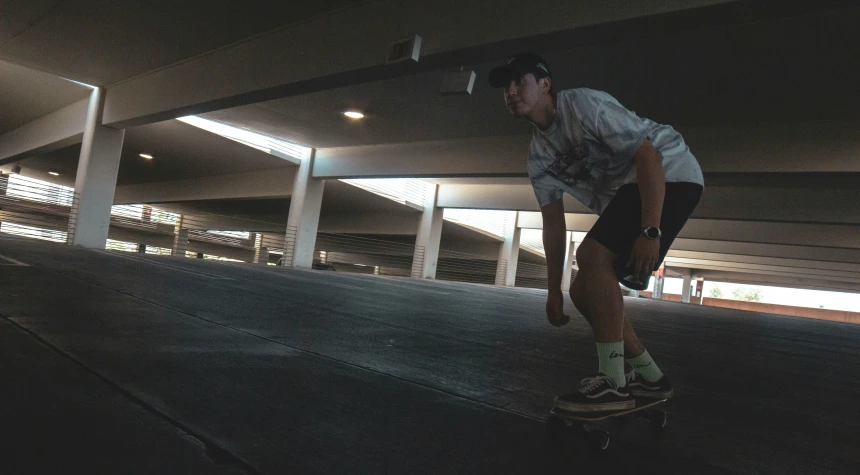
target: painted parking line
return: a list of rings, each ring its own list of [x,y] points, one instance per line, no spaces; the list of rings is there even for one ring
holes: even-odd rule
[[[3,255],[0,255],[0,266],[12,266],[29,267],[29,265],[25,263],[19,261]]]
[[[195,275],[218,280],[234,280],[231,278],[219,275],[195,271],[154,261],[148,259],[144,259],[127,255],[123,255],[120,251],[112,252],[100,250],[92,250],[92,251],[110,256],[138,262],[150,265],[164,268]]]

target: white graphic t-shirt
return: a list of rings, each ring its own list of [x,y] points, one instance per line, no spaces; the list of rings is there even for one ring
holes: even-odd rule
[[[663,166],[666,182],[688,182],[705,185],[700,166],[679,133],[670,126],[658,124],[648,119],[641,118],[621,105],[615,98],[604,92],[583,88],[560,91],[557,95],[556,119],[547,131],[541,131],[535,126],[529,149],[528,173],[540,207],[561,199],[565,191],[600,215],[622,185],[636,183],[636,166],[632,156],[646,139],[650,141],[663,158]]]

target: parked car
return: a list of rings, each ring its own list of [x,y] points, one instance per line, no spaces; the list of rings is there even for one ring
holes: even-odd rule
[[[312,265],[312,269],[321,270],[328,270],[335,271],[334,267],[332,265],[318,261],[313,261]]]

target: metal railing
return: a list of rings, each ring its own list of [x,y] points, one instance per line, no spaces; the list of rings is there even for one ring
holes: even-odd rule
[[[439,253],[439,258],[437,264],[436,279],[440,280],[475,283],[490,284],[495,284],[498,263],[497,258],[493,258],[472,254],[441,249]]]
[[[298,230],[296,226],[287,226],[285,229],[283,242],[280,247],[282,256],[282,265],[291,265],[294,261]],[[270,251],[274,253],[278,251]]]
[[[544,289],[548,289],[547,270],[546,265],[523,262],[519,262],[517,266],[515,285],[517,287]]]
[[[0,233],[16,236],[59,242],[67,242],[72,205],[75,200],[75,194],[72,188],[53,184],[15,174],[9,175],[1,174],[0,179]]]
[[[154,254],[275,264],[278,260],[290,266],[296,253],[297,228],[281,224],[242,217],[176,209],[164,209],[144,204],[112,206],[107,249]],[[38,239],[72,243],[74,237],[79,197],[71,188],[17,175],[0,175],[0,232]],[[335,270],[403,276],[420,275],[425,263],[425,248],[415,246],[411,237],[371,238],[362,236],[319,232],[316,237],[314,261],[332,266]],[[438,256],[435,278],[441,280],[494,284],[499,282],[499,272],[504,277],[507,261],[500,266],[495,257],[441,249]],[[546,268],[542,265],[519,262],[515,285],[546,289]]]
[[[504,286],[506,281],[508,265],[508,260],[503,259],[498,262],[495,278],[495,285]]]
[[[112,206],[106,249],[154,254],[226,259],[251,262],[261,255],[256,244],[270,242],[272,238],[258,239],[257,233],[269,233],[280,237],[282,248],[285,225],[240,217],[197,212],[183,214],[143,204]],[[22,237],[60,242],[73,243],[78,216],[79,195],[71,188],[15,174],[9,175],[1,174],[0,179],[0,233]]]
[[[410,243],[400,242],[393,238],[389,240],[363,237],[354,235],[327,233],[319,232],[317,236],[315,246],[315,260],[322,264],[326,264],[338,271],[373,273],[384,275],[409,276],[413,267],[413,258],[415,254],[415,245]]]
[[[426,248],[423,246],[416,246],[415,251],[413,255],[413,260],[412,265],[410,271],[410,276],[414,278],[422,278],[423,270],[424,270],[425,254]]]

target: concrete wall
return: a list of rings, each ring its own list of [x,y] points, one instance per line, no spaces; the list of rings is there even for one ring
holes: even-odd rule
[[[777,314],[832,321],[860,324],[860,313],[854,312],[835,310],[800,307],[771,304],[705,297],[703,303],[704,305],[724,308],[728,308],[753,312]],[[681,302],[681,296],[676,294],[669,294],[663,293],[663,300],[677,302]],[[650,298],[651,292],[641,292],[639,295]]]

